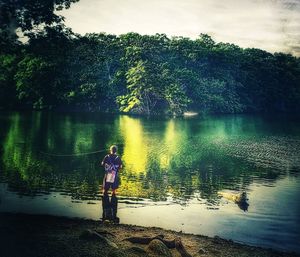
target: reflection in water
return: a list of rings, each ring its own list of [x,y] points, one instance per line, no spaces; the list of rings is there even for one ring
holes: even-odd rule
[[[97,116],[103,123],[92,117],[35,113],[31,115],[22,115],[18,113],[2,117],[7,129],[2,129],[3,141],[2,145],[3,151],[1,158],[1,174],[9,183],[11,190],[15,190],[22,194],[28,194],[32,195],[52,191],[62,191],[72,196],[74,200],[93,199],[100,199],[99,189],[104,172],[98,163],[105,153],[78,156],[62,157],[42,155],[41,151],[60,154],[79,153],[102,149],[113,142],[121,142],[120,153],[124,163],[124,167],[121,177],[120,195],[137,198],[141,197],[156,200],[165,200],[171,197],[175,202],[184,203],[195,197],[206,199],[211,203],[218,204],[220,200],[217,192],[225,189],[236,191],[247,191],[247,187],[254,181],[260,180],[271,184],[279,178],[290,173],[298,174],[300,163],[299,157],[300,147],[300,141],[293,129],[287,133],[275,135],[277,127],[271,124],[274,129],[269,137],[270,128],[260,120],[244,117],[227,116],[222,118],[202,119],[191,119],[149,120],[124,116],[109,117],[103,116]]]
[[[122,160],[124,160],[124,164],[130,172],[137,174],[138,173],[144,173],[146,168],[147,160],[147,152],[148,148],[147,141],[143,132],[143,128],[140,120],[138,119],[131,118],[127,116],[120,116],[120,129],[124,138],[124,147],[123,151]]]
[[[240,193],[222,192],[218,192],[219,195],[225,199],[226,199],[233,202],[238,205],[239,208],[244,211],[248,211],[249,204],[248,202],[247,193],[245,192]]]
[[[5,176],[11,183],[9,184],[11,189],[19,191],[21,194],[30,195],[34,195],[38,192],[47,192],[49,189],[47,178],[46,176],[42,176],[41,173],[48,174],[52,172],[52,167],[48,165],[46,161],[38,159],[34,151],[33,145],[38,145],[40,137],[41,119],[41,113],[34,113],[27,123],[25,123],[20,114],[17,113],[11,116],[10,125],[7,136],[2,145],[3,146],[2,165],[4,168],[1,173],[4,172]]]
[[[119,189],[120,202],[141,203],[145,206],[163,202],[171,206],[179,204],[182,208],[197,205],[204,205],[214,210],[224,205],[233,212],[242,210],[255,213],[256,207],[253,202],[260,202],[251,196],[251,201],[237,202],[237,205],[226,202],[219,192],[228,192],[235,193],[244,191],[251,195],[251,186],[255,184],[261,186],[274,187],[280,181],[289,177],[299,182],[300,160],[300,126],[298,121],[286,119],[275,119],[249,116],[226,116],[205,118],[179,119],[155,119],[135,118],[127,116],[66,114],[41,113],[37,112],[30,114],[11,113],[13,114],[0,113],[0,142],[1,146],[0,159],[0,182],[8,184],[7,190],[22,196],[27,195],[32,196],[51,195],[54,191],[69,197],[73,203],[91,202],[101,199],[100,189],[104,172],[99,164],[107,150],[102,153],[64,157],[45,155],[40,152],[60,154],[75,154],[103,149],[114,143],[118,144],[124,168],[120,174],[121,182]],[[275,207],[268,206],[270,213],[276,212]],[[292,209],[299,214],[299,209]],[[199,209],[194,209],[196,214]]]
[[[110,198],[108,194],[104,194],[102,198],[102,220],[103,222],[108,221],[115,223],[119,223],[120,221],[121,220],[117,217],[118,203],[118,199],[116,195],[114,193]]]
[[[248,209],[249,205],[247,201],[240,201],[242,202],[238,202],[237,204],[240,209],[244,211],[248,211]]]
[[[175,124],[174,120],[170,120],[167,124],[164,139],[160,146],[161,148],[166,150],[162,152],[160,156],[160,168],[167,171],[170,165],[170,161],[171,157],[175,155],[177,150],[179,149],[178,140],[179,142],[179,138],[180,137],[176,136]]]
[[[124,168],[121,174],[121,186],[119,189],[120,194],[135,197],[146,197],[142,181],[138,178],[144,178],[145,176],[147,162],[148,152],[147,153],[148,147],[147,142],[143,131],[143,127],[140,120],[138,119],[131,118],[127,116],[119,116],[119,128],[121,132],[122,136],[124,140],[124,145],[122,157],[123,164]]]

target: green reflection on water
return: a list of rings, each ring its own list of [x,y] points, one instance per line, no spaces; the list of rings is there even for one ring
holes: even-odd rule
[[[150,198],[154,200],[166,200],[168,196],[183,202],[191,198],[199,197],[215,203],[219,201],[218,191],[226,189],[235,190],[246,190],[253,181],[271,184],[279,178],[288,174],[299,175],[299,124],[288,120],[283,124],[281,120],[277,121],[251,116],[228,116],[187,119],[151,119],[95,114],[58,114],[37,112],[29,114],[14,113],[10,114],[2,114],[1,119],[4,125],[1,129],[1,180],[8,182],[11,190],[24,194],[34,195],[56,191],[71,195],[74,200],[98,199],[104,173],[99,163],[112,143],[119,144],[119,152],[124,163],[119,194],[125,196]],[[104,150],[100,153],[76,156],[53,156],[50,154],[75,154],[95,151]],[[286,129],[287,121],[291,126]]]

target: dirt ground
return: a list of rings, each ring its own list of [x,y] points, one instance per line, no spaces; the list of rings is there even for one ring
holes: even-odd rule
[[[10,214],[0,214],[0,257],[44,257],[69,256],[73,257],[82,256],[106,256],[110,257],[139,256],[171,256],[178,257],[182,256],[177,249],[169,249],[163,245],[167,249],[156,249],[156,245],[133,243],[123,239],[131,237],[153,237],[159,235],[164,235],[164,240],[172,240],[176,238],[180,238],[183,245],[187,252],[192,256],[231,256],[245,257],[248,256],[300,256],[299,254],[278,252],[272,250],[235,243],[229,240],[225,240],[217,237],[211,238],[204,236],[187,234],[156,228],[142,227],[129,225],[104,223],[97,221],[40,215]],[[84,236],[88,232],[96,232],[100,237]]]

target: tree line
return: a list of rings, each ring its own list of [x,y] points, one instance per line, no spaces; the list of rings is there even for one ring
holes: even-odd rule
[[[188,110],[204,113],[286,112],[299,112],[300,92],[300,58],[284,53],[270,53],[261,49],[248,48],[244,49],[234,44],[216,42],[208,35],[202,34],[194,40],[184,37],[169,37],[164,34],[144,35],[129,33],[117,36],[104,33],[93,33],[82,36],[75,34],[63,25],[56,16],[57,22],[50,21],[37,31],[31,28],[32,18],[30,23],[23,24],[27,30],[28,42],[20,43],[14,34],[9,34],[9,21],[0,31],[0,109],[70,110],[81,110],[111,112],[121,112],[141,114],[164,114],[179,115]],[[74,1],[66,1],[69,5]]]

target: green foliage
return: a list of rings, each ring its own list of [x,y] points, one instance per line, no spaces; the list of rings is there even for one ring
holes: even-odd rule
[[[89,34],[84,37],[79,37],[73,40],[73,44],[71,48],[67,50],[68,55],[66,56],[65,65],[65,71],[64,75],[68,86],[65,88],[64,99],[71,105],[79,107],[83,107],[90,110],[101,110],[105,111],[109,110],[116,109],[116,98],[122,90],[120,86],[122,79],[122,72],[120,69],[121,49],[120,51],[119,40],[116,36],[101,34]]]
[[[128,94],[124,95],[117,98],[117,101],[120,105],[120,110],[126,112],[132,111],[136,113],[144,113],[148,114],[148,115],[152,113],[157,103],[161,97],[161,90],[156,83],[159,75],[158,73],[154,73],[151,71],[151,67],[148,62],[137,61],[134,66],[130,68],[126,73],[126,79]]]
[[[216,113],[233,113],[240,112],[244,109],[240,103],[239,98],[233,85],[228,82],[217,79],[200,79],[195,89],[194,94],[194,100],[196,104],[196,108],[201,110],[205,110],[205,112]]]
[[[17,59],[16,55],[12,54],[2,54],[4,55],[0,55],[0,108],[11,108],[15,103],[16,88],[15,87],[14,79],[16,60]]]
[[[273,54],[257,49],[243,49],[235,45],[224,43],[216,43],[210,36],[203,34],[195,40],[182,37],[168,38],[165,34],[147,35],[140,35],[136,33],[130,33],[118,36],[103,33],[81,36],[75,35],[62,25],[46,26],[43,31],[32,35],[28,45],[20,46],[21,51],[15,47],[0,53],[0,82],[3,101],[2,108],[24,107],[37,109],[90,110],[147,114],[164,114],[179,115],[188,110],[206,113],[274,112],[278,111],[291,112],[299,112],[300,88],[300,59],[289,54],[277,53]]]
[[[50,25],[54,23],[59,23],[63,21],[63,17],[54,12],[61,10],[65,8],[69,8],[71,4],[79,0],[28,0],[24,1],[16,0],[6,0],[0,2],[0,11],[1,15],[0,17],[1,31],[7,31],[11,35],[15,35],[16,29],[19,28],[24,32],[32,30],[34,28],[36,28],[40,25]]]
[[[18,99],[24,102],[29,105],[34,109],[42,109],[46,107],[47,101],[49,97],[49,87],[51,69],[51,65],[43,60],[42,58],[36,57],[32,55],[25,54],[24,58],[18,63],[17,67],[17,71],[15,75],[16,86],[16,90]]]
[[[8,55],[1,55],[0,58],[0,65],[1,70],[0,75],[0,80],[1,82],[6,81],[9,79],[9,75],[13,72],[14,66],[13,68],[14,61],[15,63],[16,56],[7,54]]]
[[[144,91],[147,87],[145,79],[145,69],[143,61],[139,61],[136,65],[135,67],[130,68],[126,74],[127,88],[130,93],[122,96],[117,96],[117,101],[120,105],[120,110],[126,112],[128,112],[133,109],[139,107],[139,104],[140,106],[143,95]]]
[[[178,114],[182,114],[187,107],[189,102],[191,102],[182,89],[178,84],[170,84],[169,86],[168,84],[165,90],[165,97],[169,105],[169,111],[174,115]]]

